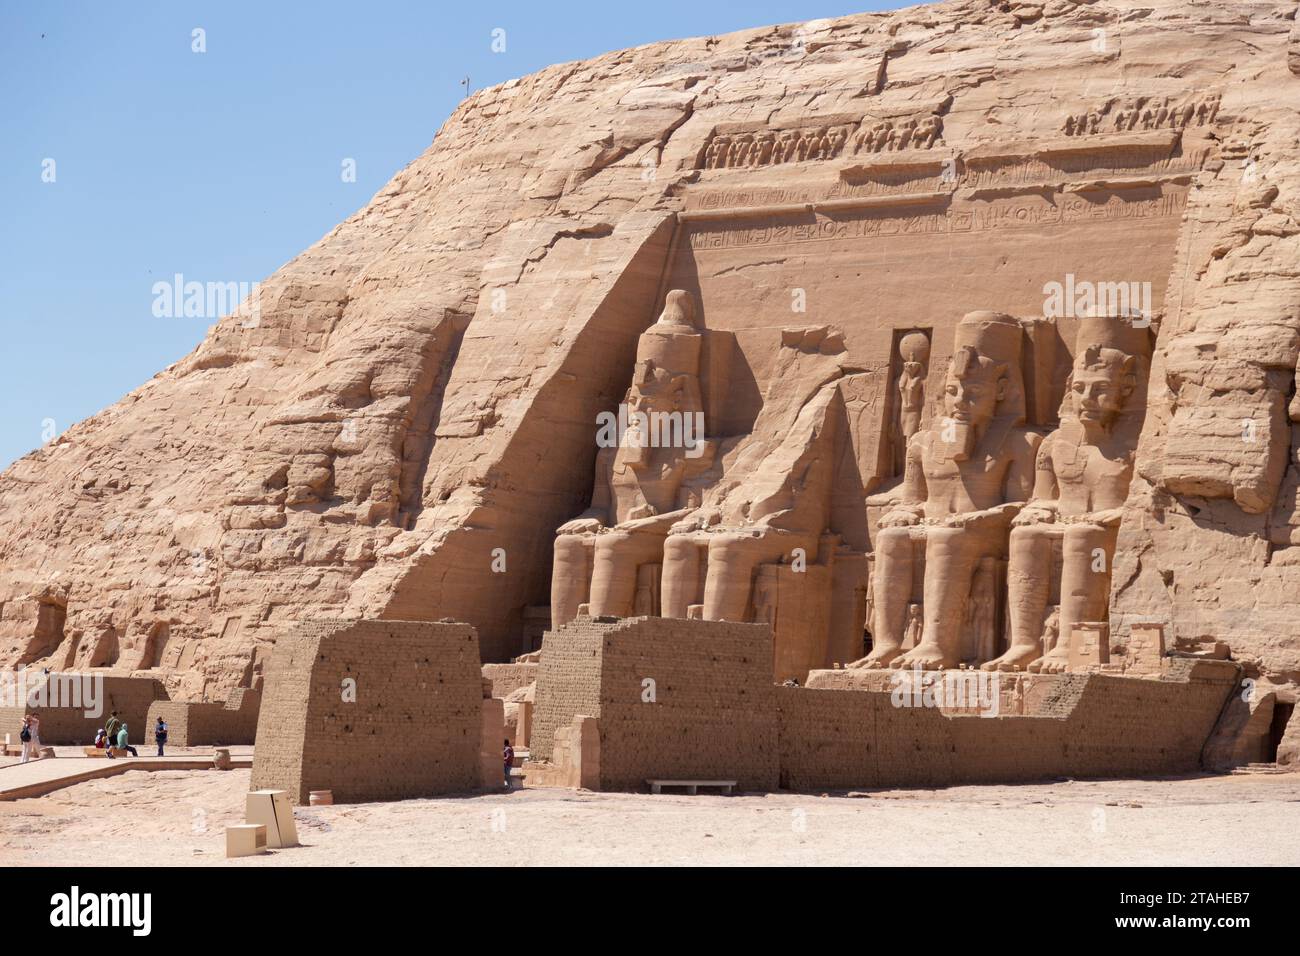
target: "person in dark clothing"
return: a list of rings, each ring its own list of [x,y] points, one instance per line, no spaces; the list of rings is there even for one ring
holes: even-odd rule
[[[160,715],[156,721],[155,734],[157,745],[157,756],[161,757],[164,756],[164,747],[167,741],[168,733],[168,728],[166,723]]]
[[[509,739],[505,739],[504,744],[503,756],[504,760],[504,786],[508,789],[510,786],[510,778],[514,757],[514,751],[510,744]]]

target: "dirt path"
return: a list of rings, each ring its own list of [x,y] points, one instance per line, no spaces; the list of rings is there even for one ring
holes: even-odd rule
[[[231,865],[445,864],[784,865],[839,864],[1300,865],[1300,774],[1208,777],[1158,781],[1077,781],[1037,785],[882,791],[860,796],[788,794],[684,797],[532,790],[500,795],[298,809],[298,830],[304,846]],[[240,821],[249,772],[140,771],[74,786],[44,797],[0,804],[0,857],[7,865],[224,865],[224,826]]]

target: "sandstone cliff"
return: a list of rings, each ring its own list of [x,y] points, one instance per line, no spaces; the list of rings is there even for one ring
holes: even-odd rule
[[[792,289],[806,293],[798,323],[843,329],[850,368],[870,372],[887,367],[892,324],[948,328],[969,309],[1041,312],[1043,282],[1070,273],[1151,283],[1160,326],[1135,479],[1120,534],[1110,612],[1117,633],[1133,620],[1166,620],[1179,638],[1220,640],[1276,684],[1300,679],[1300,410],[1294,399],[1300,336],[1300,86],[1293,0],[1044,0],[954,0],[929,6],[645,46],[551,68],[468,97],[422,154],[358,212],[262,284],[259,319],[223,318],[194,353],[0,475],[0,663],[155,671],[178,697],[219,696],[252,677],[284,622],[320,613],[471,621],[490,660],[520,653],[529,608],[546,605],[554,530],[590,501],[596,414],[617,404],[630,376],[638,335],[654,320],[669,282],[700,295],[706,324],[735,332],[755,382],[735,382],[727,415],[752,422],[773,363],[750,333],[791,324]],[[941,213],[907,211],[895,229],[836,237],[833,253],[722,229],[682,236],[687,225],[802,202],[814,216],[846,196],[896,209],[921,196],[940,196]],[[743,132],[769,152],[762,163],[726,153],[725,139]],[[961,246],[949,237],[968,223],[980,238]]]

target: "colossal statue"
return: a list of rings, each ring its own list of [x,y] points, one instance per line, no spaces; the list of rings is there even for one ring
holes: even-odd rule
[[[1008,610],[1011,634],[1010,647],[1003,655],[982,665],[986,669],[1062,672],[1068,663],[1069,635],[1077,623],[1107,620],[1111,568],[1122,510],[1133,472],[1133,455],[1141,420],[1140,395],[1134,397],[1151,353],[1150,331],[1130,317],[1081,319],[1060,427],[1044,440],[1037,453],[1033,498],[1013,521],[1008,572]],[[1059,627],[1060,638],[1050,650],[1043,647],[1052,586],[1053,550],[1058,542],[1061,552]]]
[[[674,525],[664,547],[662,615],[733,621],[766,621],[774,627],[774,677],[803,679],[809,669],[856,657],[861,645],[864,555],[849,528],[837,526],[833,501],[847,499],[850,486],[860,503],[861,479],[855,467],[845,414],[840,363],[845,349],[840,335],[824,328],[784,330],[773,381],[752,431],[721,454],[721,477],[705,490],[703,506]]]
[[[1034,456],[1041,436],[1025,427],[1025,401],[1020,364],[1023,332],[1019,323],[1007,315],[984,311],[967,314],[956,329],[954,349],[944,385],[943,414],[913,436],[907,449],[903,481],[881,521],[876,541],[873,646],[863,666],[918,666],[931,669],[956,666],[963,658],[962,643],[967,605],[982,558],[1004,559],[1010,523],[1032,490]],[[904,631],[916,583],[921,583],[923,626],[920,645],[904,652]],[[924,580],[916,582],[923,554]]]
[[[639,339],[633,379],[614,440],[603,440],[598,452],[591,508],[559,528],[555,543],[551,600],[555,628],[573,620],[584,603],[594,615],[629,616],[635,612],[652,613],[664,540],[671,525],[689,515],[699,500],[689,481],[709,467],[714,444],[704,438],[700,372],[702,334],[696,323],[694,301],[685,290],[669,291],[661,317]]]

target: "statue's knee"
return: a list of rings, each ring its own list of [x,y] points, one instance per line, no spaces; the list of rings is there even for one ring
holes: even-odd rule
[[[877,535],[877,547],[882,550],[889,549],[895,549],[905,546],[910,546],[915,529],[907,527],[890,527],[888,528],[880,529]]]
[[[1092,556],[1098,552],[1109,554],[1113,549],[1113,537],[1107,529],[1091,525],[1081,524],[1068,526],[1064,532],[1063,552],[1084,558]]]
[[[625,552],[631,543],[633,537],[628,531],[608,531],[596,539],[594,547],[595,551],[598,556],[606,557]]]
[[[587,544],[582,535],[565,534],[557,537],[554,542],[553,551],[555,564],[562,565],[585,563],[586,558]]]
[[[1009,537],[1009,548],[1012,553],[1031,554],[1042,544],[1047,544],[1051,535],[1042,528],[1018,526],[1012,528]]]
[[[698,550],[698,546],[694,541],[687,537],[679,535],[675,536],[670,536],[665,539],[664,550],[665,562],[685,562],[690,561]]]

